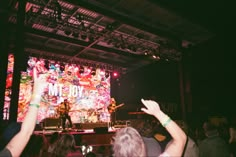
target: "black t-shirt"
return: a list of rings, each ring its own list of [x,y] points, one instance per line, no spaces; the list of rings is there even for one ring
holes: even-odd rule
[[[0,157],[12,157],[11,152],[6,148],[5,148],[1,151],[0,152]]]

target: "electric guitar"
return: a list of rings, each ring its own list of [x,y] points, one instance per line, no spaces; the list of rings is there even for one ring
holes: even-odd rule
[[[124,106],[124,103],[121,104],[116,106],[114,106],[114,104],[107,105],[109,106],[107,108],[109,113],[111,113],[115,112],[116,109],[121,107]]]

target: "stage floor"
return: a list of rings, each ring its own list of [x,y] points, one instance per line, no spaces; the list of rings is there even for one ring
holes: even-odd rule
[[[79,150],[81,150],[82,146],[91,146],[94,153],[98,155],[99,154],[104,157],[108,157],[112,156],[112,147],[111,142],[112,138],[117,130],[121,128],[115,128],[113,129],[109,129],[105,131],[103,130],[96,132],[92,129],[77,130],[75,129],[68,130],[65,132],[64,132],[61,130],[50,130],[34,131],[34,134],[43,134],[49,140],[51,136],[54,132],[58,132],[59,134],[63,134],[68,133],[73,135],[75,139],[76,143],[76,148]]]
[[[46,136],[49,139],[51,135],[55,132],[57,132],[61,134],[68,133],[74,135],[74,136],[76,140],[76,145],[80,146],[81,145],[85,143],[91,145],[110,145],[111,140],[117,130],[121,128],[113,128],[115,129],[107,128],[98,128],[98,130],[94,129],[82,129],[84,130],[77,129],[73,129],[65,131],[65,132],[61,130],[46,130],[34,131],[34,134],[42,134]],[[97,131],[94,131],[95,130]]]

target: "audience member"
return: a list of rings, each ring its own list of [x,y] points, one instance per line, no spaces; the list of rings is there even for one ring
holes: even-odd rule
[[[91,152],[87,153],[85,157],[96,157],[96,154],[94,152]]]
[[[127,157],[142,156],[146,156],[146,152],[145,145],[141,136],[136,129],[135,129],[131,127],[125,127],[127,128],[123,128],[117,131],[112,142],[113,146],[113,150],[114,154],[115,157]]]
[[[44,74],[38,74],[38,71],[37,73],[36,68],[34,68],[33,71],[33,77],[34,83],[33,90],[29,107],[28,111],[24,120],[21,126],[21,128],[19,132],[9,141],[4,149],[0,152],[0,156],[3,157],[19,157],[27,144],[34,130],[36,123],[40,101],[41,101],[41,95],[45,88],[47,84],[46,83],[46,78]]]
[[[142,137],[145,145],[146,149],[147,156],[151,157],[152,156],[159,156],[161,154],[162,150],[160,145],[156,139],[154,138],[154,134],[153,125],[152,127],[151,121],[147,120],[145,121],[144,121],[140,124],[142,125],[141,128],[136,128]]]
[[[231,157],[236,157],[236,118],[234,119],[232,119],[230,123],[229,132],[230,136],[229,141],[230,149]]]
[[[52,151],[51,157],[67,157],[82,156],[82,153],[80,151],[76,150],[75,145],[76,147],[75,142],[75,140],[73,135],[69,134],[63,134],[60,138],[56,143],[55,147],[54,148]]]
[[[55,147],[56,143],[58,140],[60,136],[58,132],[54,132],[51,136],[49,140],[49,144],[47,152],[48,152],[50,155]]]
[[[3,149],[7,144],[8,143],[9,143],[12,138],[20,131],[21,127],[21,123],[13,122],[11,122],[4,130],[2,134],[1,145],[1,149]]]
[[[32,134],[30,139],[28,143],[23,151],[21,155],[21,157],[43,157],[47,154],[45,153],[43,152],[46,152],[46,149],[48,146],[46,139],[47,138],[43,136],[45,135],[39,134]]]
[[[160,124],[157,124],[154,130],[155,134],[154,133],[154,138],[157,140],[161,147],[162,152],[164,151],[166,146],[170,141],[172,138],[168,131],[159,123]]]
[[[165,114],[161,111],[158,103],[154,101],[150,100],[143,100],[142,98],[142,102],[146,108],[142,108],[141,110],[148,114],[155,116],[160,122],[167,130],[169,132],[173,139],[171,143],[167,146],[165,150],[160,156],[160,157],[181,156],[183,152],[186,141],[186,136],[185,134],[177,124],[173,121]],[[126,157],[143,156],[141,157],[147,156],[146,149],[143,140],[141,136],[136,129],[135,129],[131,127],[127,127],[121,129],[117,131],[112,142],[113,146],[113,148],[114,156],[119,157]]]
[[[187,141],[182,157],[199,157],[199,149],[197,145],[194,140],[190,137],[188,133],[189,133],[189,128],[186,122],[182,121],[176,121],[176,123],[180,126],[187,136],[188,140],[187,138]]]
[[[199,148],[200,157],[228,157],[230,156],[228,146],[224,139],[222,139],[219,135],[217,128],[215,126],[208,122],[205,122],[203,126],[204,132],[205,130],[206,139],[205,139],[200,143]]]

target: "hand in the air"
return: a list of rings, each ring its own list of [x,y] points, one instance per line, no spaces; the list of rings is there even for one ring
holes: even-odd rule
[[[46,74],[39,74],[36,68],[34,68],[33,71],[33,78],[34,82],[33,93],[39,95],[41,95],[44,91],[47,85],[46,78]]]
[[[147,100],[141,99],[142,102],[146,108],[141,108],[141,110],[148,114],[153,115],[155,115],[160,112],[160,108],[158,103],[152,100]]]

